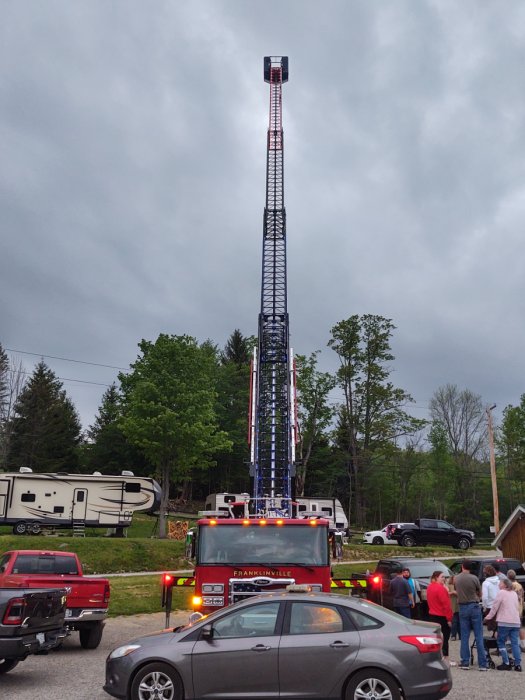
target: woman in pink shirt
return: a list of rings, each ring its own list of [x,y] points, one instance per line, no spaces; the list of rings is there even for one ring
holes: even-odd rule
[[[498,593],[485,620],[495,618],[497,622],[497,642],[502,661],[501,665],[497,666],[497,670],[512,670],[506,646],[506,641],[509,637],[514,659],[514,671],[522,672],[521,663],[521,651],[519,641],[519,636],[521,624],[518,595],[512,588],[512,582],[507,578],[501,580]]]
[[[427,600],[429,611],[429,619],[440,624],[443,635],[443,655],[445,659],[451,666],[455,666],[456,662],[449,662],[448,658],[449,654],[449,648],[450,628],[452,621],[453,614],[451,606],[449,594],[445,584],[446,580],[446,575],[439,571],[435,571],[432,575],[430,583],[427,590]]]

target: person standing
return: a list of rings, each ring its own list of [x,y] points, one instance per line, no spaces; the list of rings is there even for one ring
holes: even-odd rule
[[[455,576],[455,586],[458,596],[460,628],[461,635],[460,656],[460,670],[470,670],[470,635],[472,631],[476,642],[479,671],[488,671],[488,664],[483,639],[483,632],[481,608],[481,585],[478,577],[471,573],[472,563],[466,559],[462,564],[461,573]]]
[[[411,587],[407,580],[403,576],[402,570],[399,570],[390,582],[390,590],[393,600],[393,608],[395,612],[408,618],[411,618],[411,610],[414,606],[414,600]]]
[[[459,607],[457,597],[457,592],[455,588],[454,581],[455,576],[451,576],[447,583],[448,590],[450,598],[450,602],[453,614],[450,635],[450,639],[453,640],[457,638],[461,639],[461,636],[459,622]]]
[[[486,565],[483,570],[485,577],[485,579],[482,584],[482,603],[484,615],[487,615],[490,610],[495,599],[499,591],[500,578],[495,568],[491,565]]]
[[[521,620],[519,612],[519,601],[516,591],[513,590],[511,581],[505,578],[501,580],[498,593],[494,601],[490,611],[485,618],[486,620],[495,619],[497,623],[497,638],[498,650],[501,656],[502,664],[497,666],[497,670],[512,670],[509,660],[506,644],[507,638],[510,638],[511,647],[514,660],[514,671],[522,672],[521,663],[521,651],[519,641],[519,635],[521,624]]]
[[[507,578],[511,581],[513,590],[517,593],[519,603],[519,607],[520,619],[523,615],[524,599],[524,590],[522,586],[516,579],[516,572],[512,569],[507,570]]]
[[[412,578],[410,569],[406,566],[402,571],[403,578],[408,582],[411,588],[414,604],[412,610],[414,618],[419,619],[419,612],[420,590],[420,583]]]
[[[446,662],[451,666],[455,666],[457,663],[449,661],[449,646],[450,630],[453,614],[448,591],[446,587],[446,577],[444,573],[440,571],[434,571],[431,577],[431,581],[427,589],[427,600],[429,611],[429,620],[439,623],[443,634],[443,655]]]

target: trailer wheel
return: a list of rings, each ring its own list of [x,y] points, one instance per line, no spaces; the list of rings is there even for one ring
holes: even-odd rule
[[[34,523],[30,525],[29,530],[30,534],[34,535],[38,535],[42,532],[42,528],[40,524],[41,523]]]
[[[99,646],[102,636],[104,626],[101,621],[88,626],[84,627],[79,630],[80,643],[83,649],[95,649]]]
[[[24,521],[19,521],[14,525],[13,529],[13,533],[16,535],[22,535],[26,534],[27,530],[27,525]]]
[[[14,668],[19,662],[19,660],[17,659],[0,659],[0,675],[4,674],[8,672]]]

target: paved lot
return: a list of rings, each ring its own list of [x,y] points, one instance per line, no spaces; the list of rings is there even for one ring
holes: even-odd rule
[[[119,644],[135,636],[160,629],[164,626],[164,614],[114,618],[108,621],[101,644],[97,650],[81,650],[76,632],[66,640],[62,648],[45,656],[33,656],[22,662],[11,672],[0,678],[0,697],[15,700],[105,700],[110,698],[102,689],[104,679],[105,659],[109,651]],[[468,672],[453,668],[454,687],[447,700],[496,700],[504,698],[515,700],[525,700],[525,673],[491,671],[487,673],[480,673],[475,665]],[[185,623],[189,613],[178,613],[171,616],[172,625]],[[459,642],[451,642],[451,658],[459,661]]]

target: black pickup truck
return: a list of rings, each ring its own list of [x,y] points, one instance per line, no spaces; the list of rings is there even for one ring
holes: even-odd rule
[[[415,523],[396,528],[389,534],[390,539],[395,539],[401,546],[412,547],[418,545],[446,545],[463,550],[467,550],[474,545],[476,540],[475,533],[469,530],[458,529],[446,521],[437,519],[422,518],[414,521]]]
[[[66,589],[56,589],[0,588],[0,675],[12,670],[18,663],[30,654],[44,654],[59,644],[66,635],[64,628],[64,621],[66,602]]]

